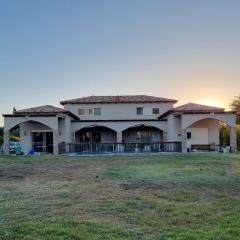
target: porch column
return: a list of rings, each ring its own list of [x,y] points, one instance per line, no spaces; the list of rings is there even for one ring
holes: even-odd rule
[[[76,141],[75,136],[75,132],[72,132],[71,135],[71,139],[72,143],[75,143]]]
[[[232,152],[236,152],[237,148],[237,140],[236,131],[236,127],[231,127],[230,132],[230,142],[231,150]]]
[[[116,152],[124,152],[124,146],[122,144],[122,132],[117,132],[117,139]]]
[[[167,142],[167,132],[165,131],[163,131],[163,142]]]
[[[182,144],[182,153],[187,153],[187,130],[186,129],[182,129],[181,132],[181,136],[182,142],[181,140]]]
[[[122,143],[122,132],[117,132],[117,143]]]
[[[10,155],[10,131],[4,131],[4,143],[5,153],[6,155]]]
[[[53,133],[53,153],[54,155],[58,155],[59,153],[59,134],[58,130],[54,130]]]

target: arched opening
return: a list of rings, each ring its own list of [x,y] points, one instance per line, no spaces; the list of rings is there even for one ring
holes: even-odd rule
[[[29,121],[24,121],[15,126],[8,130],[9,132],[8,136],[9,146],[10,153],[17,153],[16,150],[16,144],[12,141],[12,137],[11,136],[13,131],[17,131],[15,130],[18,129],[20,137],[20,143],[21,151],[24,153],[31,153],[29,152],[36,153],[53,153],[53,130],[48,126],[40,122],[35,121],[31,120],[27,120]]]
[[[20,147],[20,129],[19,125],[17,125],[15,126],[9,130],[8,138],[9,144],[9,151],[11,154],[15,154],[16,152],[16,148],[19,147]],[[1,129],[2,132],[0,134],[0,154],[6,153],[5,152],[5,145],[4,141],[7,139],[1,136],[5,135],[4,134],[4,128]]]
[[[107,127],[103,126],[98,126],[95,125],[91,126],[85,127],[75,132],[75,142],[78,143],[111,143],[116,142],[116,132],[113,130]]]
[[[144,143],[159,142],[163,141],[163,131],[155,127],[147,125],[136,125],[134,126],[133,126],[124,130],[123,133],[123,142]]]
[[[214,118],[206,118],[195,122],[190,125],[186,128],[187,147],[188,151],[222,151],[223,146],[224,147],[229,146],[229,151],[230,149],[230,126],[228,126],[228,124]]]

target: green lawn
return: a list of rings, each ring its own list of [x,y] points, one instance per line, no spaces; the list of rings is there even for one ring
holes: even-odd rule
[[[8,157],[0,156],[0,239],[8,240],[21,239],[25,240],[38,239],[50,240],[72,239],[94,239],[113,240],[117,239],[142,240],[232,240],[240,239],[240,154],[225,154],[195,154],[193,155],[137,156],[93,157]]]

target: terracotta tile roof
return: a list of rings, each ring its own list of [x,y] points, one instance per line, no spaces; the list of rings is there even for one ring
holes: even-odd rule
[[[158,117],[160,118],[158,119],[163,119],[167,117],[169,115],[173,113],[190,113],[194,114],[201,113],[229,113],[224,111],[226,110],[223,108],[215,107],[204,105],[193,103],[188,103],[171,109],[166,112]]]
[[[182,105],[178,107],[173,108],[173,111],[176,112],[222,112],[226,109],[223,108],[215,107],[204,105],[193,103],[189,103]]]
[[[14,111],[14,114],[33,113],[64,113],[68,112],[67,110],[60,108],[49,105],[43,105],[45,106],[41,106],[30,108]]]
[[[143,95],[120,95],[118,96],[91,96],[79,98],[68,100],[62,101],[60,102],[62,105],[70,103],[71,104],[84,104],[103,103],[116,103],[114,104],[121,103],[156,103],[167,102],[176,103],[177,101],[178,100],[165,98],[151,96]]]
[[[43,105],[45,106],[40,106],[31,108],[23,109],[14,111],[13,114],[14,115],[27,115],[25,114],[34,115],[39,115],[39,116],[43,115],[47,115],[64,114],[68,115],[77,120],[79,120],[79,118],[75,115],[69,111],[65,110],[66,109],[56,107],[49,105]]]

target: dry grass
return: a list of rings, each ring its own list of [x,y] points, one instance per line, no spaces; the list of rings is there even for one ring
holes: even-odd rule
[[[220,239],[225,240],[240,239],[240,155],[209,154],[205,155],[134,156],[130,157],[117,156],[113,157],[21,157],[0,157],[0,239],[141,239],[154,239],[163,240],[176,239],[180,240],[187,239],[199,240],[206,239]]]

